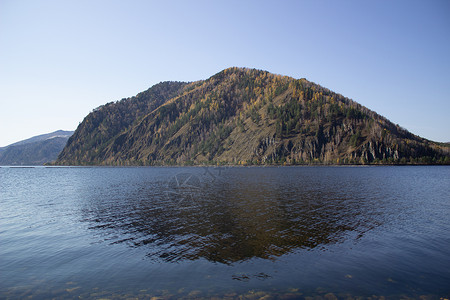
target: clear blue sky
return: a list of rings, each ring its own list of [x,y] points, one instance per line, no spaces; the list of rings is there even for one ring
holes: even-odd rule
[[[161,81],[169,80],[190,81],[205,79],[225,68],[235,66],[256,68],[297,78],[306,78],[354,100],[383,115],[414,133],[436,141],[450,141],[450,1],[168,1],[113,1],[109,0],[43,1],[0,0],[0,147],[39,134],[61,129],[73,131],[91,110],[105,103],[134,95]]]

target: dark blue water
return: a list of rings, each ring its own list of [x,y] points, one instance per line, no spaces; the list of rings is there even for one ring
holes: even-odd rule
[[[263,297],[300,299],[321,296],[327,299],[378,296],[394,299],[406,297],[437,299],[450,296],[450,167],[296,167],[200,168],[0,168],[0,298],[22,299],[31,296],[38,299],[59,298],[142,298],[161,297],[165,299],[213,297],[257,299]]]

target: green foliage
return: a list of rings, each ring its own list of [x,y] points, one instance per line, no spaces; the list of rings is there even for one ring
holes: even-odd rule
[[[270,119],[277,119],[277,128],[276,130],[277,136],[288,136],[289,134],[298,132],[301,127],[302,110],[302,106],[299,100],[295,99],[292,99],[284,105],[276,107],[272,104],[269,104],[267,108],[267,113]]]
[[[352,107],[350,107],[346,109],[346,117],[349,119],[363,119],[365,117],[364,113]]]
[[[289,84],[287,81],[286,83],[276,86],[275,93],[274,91],[274,96],[276,97],[280,95],[285,92],[288,88]]]
[[[361,136],[361,132],[359,129],[356,133],[351,136],[350,141],[350,145],[353,147],[357,147],[360,143]]]
[[[255,124],[259,124],[259,123],[261,119],[261,117],[257,111],[255,107],[252,107],[250,114],[250,116],[252,120]]]

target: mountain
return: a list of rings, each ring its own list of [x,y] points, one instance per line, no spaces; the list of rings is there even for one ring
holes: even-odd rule
[[[358,103],[307,80],[272,74],[265,71],[243,68],[229,68],[218,73],[208,79],[189,83],[173,82],[160,83],[134,97],[107,104],[96,109],[87,116],[79,126],[56,161],[57,165],[166,165],[171,164],[186,165],[210,163],[219,164],[412,164],[450,163],[450,147],[446,144],[432,142],[411,133]]]
[[[65,131],[59,130],[54,132],[37,136],[0,148],[0,165],[42,165],[45,163],[51,162],[57,159],[59,153],[61,152],[70,136],[73,134],[73,131]]]

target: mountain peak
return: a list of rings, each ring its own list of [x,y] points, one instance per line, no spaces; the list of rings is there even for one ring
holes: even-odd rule
[[[160,83],[134,97],[104,106],[88,115],[78,128],[59,157],[57,164],[139,165],[170,164],[201,164],[205,163],[236,164],[302,164],[319,163],[323,164],[414,163],[439,163],[450,162],[448,147],[421,138],[412,134],[372,111],[351,100],[307,80],[278,75],[261,70],[246,68],[233,67],[222,70],[208,79],[189,83],[172,82]]]

